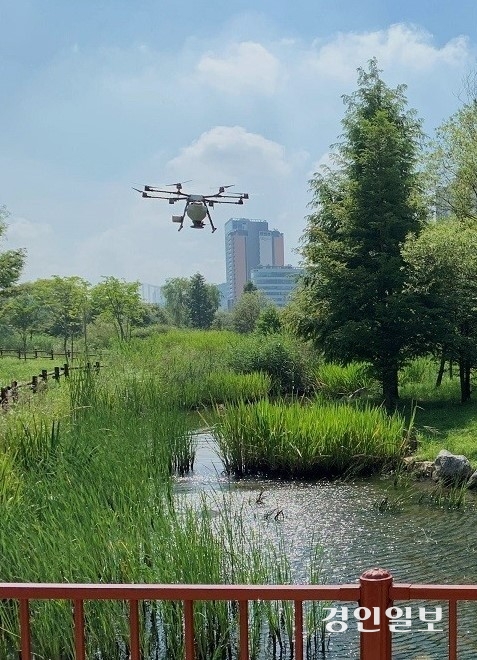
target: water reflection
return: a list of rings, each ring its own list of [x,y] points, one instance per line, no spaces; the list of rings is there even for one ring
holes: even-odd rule
[[[194,473],[187,477],[177,479],[176,492],[187,499],[197,498],[200,493],[225,491],[234,503],[242,508],[250,525],[259,525],[267,537],[283,544],[291,561],[296,582],[307,582],[310,548],[314,541],[323,547],[323,583],[354,583],[364,570],[377,566],[389,569],[397,582],[477,584],[477,508],[471,505],[466,511],[431,507],[408,501],[400,511],[380,511],[376,505],[389,493],[397,496],[387,479],[349,482],[293,482],[257,479],[232,480],[223,475],[222,466],[214,451],[212,439],[206,434],[198,435],[198,449]],[[394,657],[398,660],[441,660],[446,656],[447,633],[418,633],[419,624],[415,616],[414,630],[394,635]],[[459,608],[459,659],[477,659],[477,606],[467,602]],[[327,659],[358,658],[356,647],[348,634],[333,634]]]

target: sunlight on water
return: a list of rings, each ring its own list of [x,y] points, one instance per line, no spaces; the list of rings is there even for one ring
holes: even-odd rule
[[[314,541],[323,547],[322,583],[355,583],[364,570],[378,566],[390,570],[396,582],[466,584],[477,584],[477,513],[472,506],[465,510],[449,510],[415,504],[406,504],[402,511],[379,511],[376,505],[387,495],[394,498],[398,493],[388,479],[348,482],[293,482],[256,479],[232,480],[223,475],[220,461],[214,452],[212,438],[204,433],[199,438],[194,474],[176,480],[176,493],[192,501],[202,493],[209,493],[213,500],[212,508],[220,506],[220,494],[226,493],[233,505],[242,508],[248,524],[259,527],[263,535],[277,543],[281,540],[293,566],[293,581],[308,582],[309,551]],[[419,622],[416,613],[412,631],[394,634],[394,657],[398,660],[441,660],[446,656],[447,632],[419,633]],[[477,605],[465,602],[459,609],[459,660],[477,659]],[[335,660],[357,657],[357,635],[335,633],[331,635],[329,652],[326,657]],[[417,614],[418,603],[405,603],[412,606]],[[446,613],[444,608],[444,631]]]

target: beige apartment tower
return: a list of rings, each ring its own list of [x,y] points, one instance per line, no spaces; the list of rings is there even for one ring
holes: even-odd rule
[[[246,283],[251,280],[251,271],[261,266],[284,266],[284,249],[283,234],[277,231],[268,229],[268,222],[259,220],[253,220],[242,218],[232,218],[225,225],[226,272],[228,308],[231,309],[240,296]]]

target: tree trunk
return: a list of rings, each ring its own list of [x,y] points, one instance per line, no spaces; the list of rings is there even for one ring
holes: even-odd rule
[[[471,382],[470,378],[471,374],[471,364],[469,359],[461,357],[459,361],[459,375],[460,379],[461,399],[461,403],[464,403],[470,400],[471,396]]]
[[[385,408],[388,413],[391,414],[395,411],[398,399],[399,399],[398,384],[398,369],[397,365],[392,363],[385,366],[382,372],[382,389]]]
[[[446,358],[445,357],[445,349],[442,350],[442,356],[441,354],[439,369],[435,385],[436,388],[440,387],[442,383],[443,376],[445,369]]]

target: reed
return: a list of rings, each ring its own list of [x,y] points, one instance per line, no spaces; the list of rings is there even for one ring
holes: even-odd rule
[[[2,420],[0,472],[3,476],[0,497],[2,564],[2,581],[123,583],[140,582],[171,583],[261,583],[280,582],[291,574],[285,557],[246,524],[246,512],[235,509],[226,496],[194,506],[173,496],[173,475],[192,468],[194,447],[184,413],[172,404],[158,374],[135,374],[124,368],[119,379],[117,373],[99,374],[80,372],[40,399],[36,411],[15,409]],[[126,606],[119,602],[91,603],[85,605],[88,656],[122,660],[128,656],[128,628]],[[234,658],[238,612],[233,603],[198,603],[194,609],[198,660]],[[35,657],[66,660],[74,658],[70,603],[32,602],[32,638]],[[182,658],[184,653],[180,603],[147,603],[141,608],[142,650],[144,658]],[[271,639],[290,640],[290,606],[277,603],[274,610],[266,610],[262,602],[250,606],[252,658],[266,657]],[[16,605],[6,601],[0,602],[0,656],[9,660],[17,655],[19,630]],[[50,394],[60,397],[55,405],[46,406]]]
[[[253,404],[240,403],[223,411],[214,428],[221,458],[228,473],[238,476],[257,474],[272,476],[300,477],[339,476],[350,472],[355,475],[370,474],[397,463],[404,451],[404,419],[397,414],[389,417],[381,409],[367,405],[360,409],[343,403],[316,403],[305,405],[297,401],[290,404],[263,400]]]

